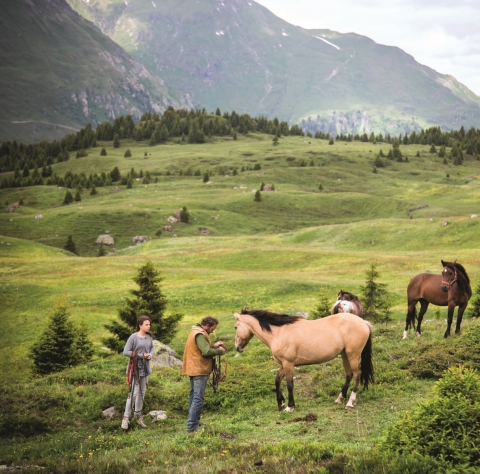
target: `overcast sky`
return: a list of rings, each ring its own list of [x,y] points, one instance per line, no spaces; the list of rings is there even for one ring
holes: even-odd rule
[[[354,32],[368,37],[380,44],[397,46],[413,56],[418,62],[434,69],[439,73],[452,75],[480,97],[480,0],[308,0],[255,0],[277,16],[292,24],[311,29],[316,28],[329,29],[343,33]]]

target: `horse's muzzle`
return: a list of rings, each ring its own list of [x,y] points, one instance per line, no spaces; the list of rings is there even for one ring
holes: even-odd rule
[[[443,285],[442,284],[441,289],[443,292],[448,292],[450,288],[450,285]]]
[[[240,353],[244,351],[244,348],[239,345],[236,345],[235,348],[237,352],[241,352]]]

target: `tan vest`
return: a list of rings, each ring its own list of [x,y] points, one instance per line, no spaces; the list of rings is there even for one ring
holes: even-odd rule
[[[202,334],[207,340],[210,346],[211,342],[207,332],[197,325],[192,330],[187,339],[183,359],[182,370],[182,374],[191,376],[208,375],[212,372],[212,358],[203,357],[195,341],[196,334]]]

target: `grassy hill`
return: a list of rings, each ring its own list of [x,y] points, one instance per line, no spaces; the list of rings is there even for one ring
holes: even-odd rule
[[[45,466],[54,472],[185,472],[252,472],[254,460],[264,459],[263,472],[358,472],[351,464],[376,453],[374,447],[397,418],[429,396],[433,380],[420,378],[413,370],[415,363],[443,367],[463,343],[458,337],[443,342],[446,308],[428,310],[422,338],[401,341],[406,311],[405,290],[410,278],[421,272],[441,272],[440,260],[457,260],[465,266],[475,289],[480,277],[480,262],[478,254],[479,209],[478,161],[467,154],[463,166],[446,165],[424,145],[401,146],[408,162],[398,163],[385,159],[386,166],[373,173],[373,162],[381,148],[386,155],[390,145],[355,142],[335,142],[299,137],[285,137],[274,147],[271,136],[251,133],[236,140],[215,138],[200,146],[174,141],[151,147],[145,142],[123,141],[117,150],[107,142],[88,150],[90,156],[53,164],[54,172],[109,172],[117,165],[123,174],[132,168],[150,172],[153,179],[148,185],[136,180],[131,190],[123,186],[101,187],[93,197],[84,189],[81,203],[61,206],[66,190],[50,186],[0,189],[0,203],[24,202],[14,213],[0,213],[0,289],[2,293],[0,347],[3,406],[0,427],[0,463]],[[340,288],[360,295],[370,264],[376,263],[380,282],[387,284],[392,306],[392,323],[373,327],[377,381],[368,392],[360,391],[358,406],[350,413],[332,404],[344,380],[340,359],[296,371],[297,411],[292,415],[277,412],[272,388],[276,369],[267,348],[254,339],[240,358],[233,357],[234,323],[231,313],[246,306],[296,314],[314,310],[321,290],[333,303]],[[147,393],[147,409],[165,409],[169,419],[144,431],[121,432],[118,420],[104,421],[101,411],[113,405],[120,411],[125,401],[125,357],[110,354],[101,347],[105,323],[114,318],[135,285],[131,278],[147,259],[152,261],[164,277],[162,286],[169,303],[166,311],[185,314],[171,346],[181,355],[190,326],[210,313],[221,320],[216,336],[229,346],[228,376],[215,395],[209,388],[203,418],[210,425],[192,438],[184,434],[188,382],[174,369],[155,371]],[[73,322],[85,321],[97,351],[93,361],[48,377],[32,378],[28,351],[43,329],[55,302],[66,296]],[[108,230],[115,240],[113,255],[97,258],[96,237]],[[167,219],[184,205],[191,213],[191,223],[169,223]],[[254,202],[254,192],[262,183],[275,185],[276,192],[261,192],[262,202]],[[80,257],[61,250],[71,233]],[[478,328],[478,320],[467,319],[462,326],[466,335]],[[146,244],[134,245],[131,239],[138,234],[152,237]],[[301,421],[309,412],[319,416],[313,424]],[[184,176],[187,169],[200,170],[200,176]],[[168,224],[173,228],[156,237],[155,232]],[[205,171],[210,171],[210,184],[202,182]],[[131,148],[132,158],[124,158],[125,148]],[[105,146],[108,156],[100,157],[101,148]]]
[[[199,2],[191,0],[153,2],[149,0],[140,0],[126,3],[122,0],[99,0],[92,2],[69,0],[70,6],[95,24],[150,71],[192,98],[199,105],[213,111],[218,108],[256,115],[276,116],[291,123],[301,123],[306,128],[333,133],[388,133],[399,134],[439,124],[445,130],[479,125],[480,98],[453,77],[444,75],[416,62],[413,57],[398,48],[378,44],[366,37],[352,33],[343,34],[329,30],[306,30],[288,23],[253,1],[237,0],[226,3],[210,0]]]

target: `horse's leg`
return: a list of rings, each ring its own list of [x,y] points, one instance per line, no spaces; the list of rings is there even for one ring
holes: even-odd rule
[[[468,302],[458,307],[457,320],[456,325],[455,334],[460,334],[461,330],[461,325],[463,317],[463,314],[465,310],[468,303]]]
[[[427,310],[429,305],[428,301],[423,298],[419,300],[421,305],[417,321],[417,325],[416,334],[417,336],[421,336],[421,325],[423,318],[424,315]]]
[[[451,326],[453,321],[453,317],[455,308],[455,304],[453,300],[452,302],[449,302],[448,307],[447,326],[446,333],[445,331],[444,338],[446,338],[450,336],[450,334]]]
[[[284,368],[285,376],[287,385],[288,393],[288,405],[284,411],[289,412],[293,412],[295,407],[293,391],[294,385],[294,365],[290,363],[285,363]]]
[[[359,354],[353,355],[352,353],[347,360],[347,362],[354,380],[354,382],[349,400],[345,406],[345,409],[354,408],[356,401],[356,394],[358,386],[360,381],[359,358]]]
[[[344,384],[340,393],[334,403],[341,404],[345,398],[346,399],[349,386],[353,375],[348,359],[346,355],[345,350],[341,352],[343,367],[344,365],[345,379]]]
[[[278,373],[275,380],[276,393],[278,408],[280,412],[284,406],[284,403],[285,399],[281,390],[281,382],[285,374],[283,367],[284,366],[280,366]]]
[[[414,327],[415,323],[416,306],[417,300],[410,300],[409,298],[408,302],[408,306],[406,320],[406,324],[405,329],[403,335],[403,339],[407,339],[408,335],[408,331],[410,327]]]

